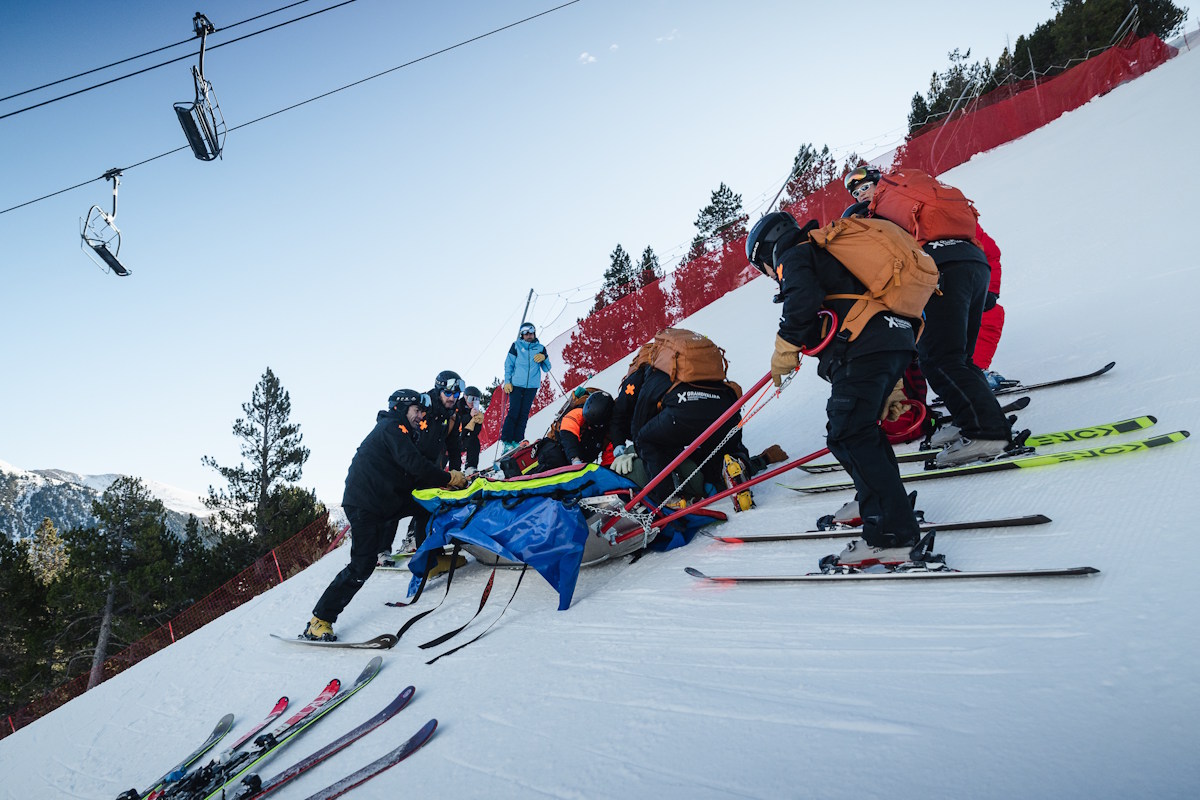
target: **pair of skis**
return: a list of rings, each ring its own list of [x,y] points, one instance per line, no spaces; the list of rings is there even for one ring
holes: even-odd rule
[[[1093,447],[1046,453],[1032,453],[989,461],[903,474],[902,479],[906,484],[916,482],[979,473],[1052,466],[1072,462],[1137,453],[1183,441],[1190,436],[1190,432],[1182,430],[1148,438]],[[1145,416],[1119,422],[1044,435],[1045,438],[1063,437],[1054,441],[1078,441],[1115,435],[1148,428],[1157,421],[1154,416]],[[855,488],[852,481],[840,481],[832,483],[785,487],[802,493],[811,494],[838,491]]]

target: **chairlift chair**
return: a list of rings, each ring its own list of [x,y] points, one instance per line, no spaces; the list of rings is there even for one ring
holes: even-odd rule
[[[121,240],[121,234],[115,223],[119,179],[121,171],[115,168],[105,173],[103,177],[113,182],[113,197],[112,214],[107,213],[97,205],[92,205],[85,219],[81,219],[81,249],[104,271],[110,271],[120,277],[127,277],[132,273],[118,259]]]
[[[199,66],[192,66],[196,97],[193,102],[174,103],[174,109],[190,146],[197,160],[211,161],[221,156],[226,133],[226,126],[210,82],[204,76],[203,68],[206,36],[215,31],[215,26],[201,13],[197,12],[193,20],[194,31],[201,39],[199,58]]]

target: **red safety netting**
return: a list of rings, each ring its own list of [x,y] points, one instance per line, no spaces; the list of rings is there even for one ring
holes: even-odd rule
[[[937,175],[965,162],[975,155],[1023,136],[1071,110],[1164,63],[1178,51],[1151,35],[1123,47],[1113,47],[1049,79],[1001,87],[971,102],[965,110],[939,122],[932,123],[894,152],[880,168],[915,167]],[[544,383],[533,406],[534,413],[562,395],[554,383],[568,390],[627,357],[659,331],[674,324],[759,275],[746,261],[743,238],[680,265],[673,273],[589,315],[570,330],[546,344],[552,362],[555,381]],[[802,221],[816,219],[823,224],[840,216],[850,201],[839,179],[783,209]],[[485,416],[480,445],[487,448],[497,440],[508,407],[507,397],[498,391]],[[528,431],[530,437],[540,436],[541,431]]]
[[[103,681],[110,678],[183,637],[199,629],[211,621],[305,569],[340,542],[345,530],[330,526],[327,512],[312,523],[251,565],[225,584],[175,617],[162,627],[109,658],[103,663]],[[85,673],[57,687],[41,698],[7,717],[0,729],[0,739],[87,691],[90,675]]]

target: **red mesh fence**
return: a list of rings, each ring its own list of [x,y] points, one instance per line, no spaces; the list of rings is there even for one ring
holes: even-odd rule
[[[1100,95],[1159,66],[1178,51],[1151,35],[1123,47],[1113,47],[1049,79],[1001,87],[973,101],[965,110],[925,128],[896,150],[889,163],[876,164],[882,168],[915,167],[936,175],[964,163],[974,155],[1023,136]],[[670,326],[759,275],[745,260],[744,237],[680,265],[672,274],[656,281],[587,316],[573,328],[546,344],[558,383],[567,390],[586,382],[591,376],[623,360],[662,329]],[[801,221],[816,219],[823,224],[840,216],[851,200],[838,179],[785,208]],[[509,404],[503,394],[498,392],[486,412],[480,443],[486,448],[496,441]],[[561,395],[550,381],[544,384],[532,409],[536,412]],[[539,436],[541,431],[529,431],[530,436]]]
[[[325,514],[248,567],[225,584],[175,617],[162,627],[109,658],[103,663],[103,681],[110,678],[249,600],[305,569],[331,549],[346,532],[329,525],[328,514]],[[38,700],[8,716],[0,730],[0,739],[87,691],[90,674],[84,673],[57,687]]]

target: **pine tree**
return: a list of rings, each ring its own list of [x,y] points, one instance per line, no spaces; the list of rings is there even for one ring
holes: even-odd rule
[[[601,290],[596,296],[596,300],[593,310],[597,310],[613,303],[637,288],[635,282],[636,275],[630,255],[625,250],[622,245],[618,244],[610,255],[610,265],[603,275],[603,284]]]
[[[167,530],[165,509],[138,478],[120,477],[92,505],[97,527],[71,530],[66,536],[70,564],[60,583],[59,601],[73,612],[68,632],[73,642],[91,650],[89,689],[103,680],[103,664],[112,650],[138,639],[162,623],[171,609],[172,578],[178,555],[177,539]]]
[[[0,716],[25,705],[47,688],[53,679],[46,654],[50,648],[49,641],[52,635],[52,614],[47,601],[47,588],[31,566],[28,549],[25,544],[0,535],[0,618],[5,622],[0,627],[0,712]]]
[[[707,252],[715,252],[732,242],[746,235],[747,214],[743,213],[741,196],[735,193],[722,182],[712,194],[709,204],[700,211],[694,223],[698,233],[691,243],[688,257],[693,258]]]
[[[830,182],[839,178],[837,164],[826,144],[818,152],[813,144],[807,143],[801,146],[793,161],[792,170],[785,187],[782,203],[785,207],[794,204],[822,188]]]
[[[241,442],[241,454],[245,461],[235,467],[222,467],[211,456],[203,456],[202,463],[217,470],[228,483],[228,490],[217,490],[210,486],[206,505],[215,511],[210,523],[222,537],[248,538],[252,535],[265,542],[277,522],[274,518],[280,507],[272,502],[273,494],[289,483],[298,481],[311,451],[301,445],[302,437],[299,424],[289,423],[291,408],[290,397],[269,367],[253,390],[251,401],[242,405],[245,416],[235,421],[231,430]]]
[[[635,271],[638,288],[643,287],[663,277],[663,271],[657,256],[651,246],[646,246]]]
[[[53,522],[49,517],[45,517],[28,542],[28,558],[31,569],[42,585],[47,585],[64,571],[68,563],[67,553],[65,544]]]

